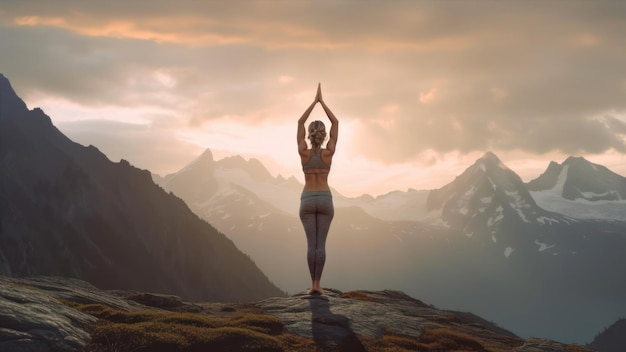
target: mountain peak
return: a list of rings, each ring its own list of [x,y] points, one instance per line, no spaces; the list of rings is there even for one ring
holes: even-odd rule
[[[626,179],[603,166],[589,161],[582,157],[569,156],[562,164],[551,162],[546,171],[536,179],[532,180],[528,184],[529,189],[533,191],[550,191],[558,194],[564,198],[569,200],[584,199],[590,201],[596,201],[600,200],[609,201],[621,200],[626,199]]]
[[[479,167],[485,171],[485,168],[499,168],[503,170],[511,170],[492,152],[488,151],[483,154],[483,156],[476,161],[475,165],[480,165]]]
[[[192,170],[197,170],[201,172],[212,169],[214,162],[213,155],[210,149],[206,149],[203,153],[182,169],[178,172],[188,172]]]
[[[539,191],[543,190],[552,189],[557,186],[561,172],[564,166],[551,160],[546,171],[537,178],[532,180],[527,183],[527,188],[531,191]]]
[[[500,162],[500,160],[493,152],[489,151],[485,152],[481,158],[481,159],[491,161],[495,161]]]
[[[235,155],[224,158],[218,161],[218,165],[226,169],[239,169],[243,170],[250,175],[253,179],[260,180],[274,180],[270,173],[265,167],[259,160],[255,158],[251,158],[247,160],[240,155]]]
[[[207,148],[201,155],[200,158],[202,159],[206,159],[211,161],[215,160],[213,158],[213,155],[210,149]]]
[[[526,189],[520,177],[513,171],[506,167],[494,153],[487,152],[452,182],[441,188],[430,192],[427,199],[427,208],[431,210],[440,209],[442,213],[442,220],[450,226],[467,230],[479,224],[485,223],[490,227],[503,218],[504,213],[512,214],[511,218],[517,218],[524,222],[530,222],[538,217],[542,210],[537,207],[535,202]]]
[[[212,165],[214,161],[214,158],[212,153],[210,149],[207,148],[200,156],[196,158],[196,160],[191,164],[196,165],[196,164],[204,166],[208,165]]]
[[[563,163],[563,165],[576,164],[580,165],[583,164],[593,164],[581,156],[575,157],[577,156],[569,156]]]
[[[9,80],[5,76],[0,73],[0,120],[8,118],[11,116],[18,116],[28,111],[27,107],[23,100],[19,98],[14,90],[11,85]]]

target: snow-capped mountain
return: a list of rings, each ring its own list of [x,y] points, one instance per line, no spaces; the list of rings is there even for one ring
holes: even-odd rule
[[[480,240],[491,240],[494,244],[494,248],[499,248],[507,258],[518,256],[526,257],[534,252],[551,255],[577,255],[585,250],[583,243],[588,233],[611,231],[622,231],[626,224],[611,222],[601,225],[597,222],[572,217],[544,209],[538,205],[535,199],[519,176],[505,165],[492,152],[487,152],[452,182],[441,188],[430,192],[427,201],[427,209],[440,213],[440,220],[444,226],[461,231],[468,237],[475,237]]]
[[[552,161],[544,174],[524,185],[514,171],[509,169],[492,153],[488,152],[454,181],[441,189],[431,191],[425,190],[392,191],[387,194],[374,197],[366,195],[356,198],[341,197],[335,200],[338,206],[359,206],[370,215],[385,220],[394,221],[407,220],[465,228],[465,234],[472,234],[471,225],[490,219],[493,227],[503,216],[499,213],[507,209],[517,214],[512,216],[524,222],[540,222],[573,221],[566,218],[614,220],[626,221],[626,178],[613,172],[604,166],[592,163],[580,157],[569,157],[562,165]],[[461,181],[472,179],[467,183]]]
[[[452,182],[445,186],[429,193],[426,206],[429,211],[437,210],[440,214],[441,219],[446,226],[461,229],[470,237],[476,230],[495,227],[505,218],[509,221],[517,221],[525,223],[536,223],[557,222],[563,220],[556,214],[551,214],[540,208],[528,191],[519,176],[507,167],[492,152],[487,152],[471,166]]]
[[[85,147],[72,141],[60,132],[41,109],[28,110],[25,103],[16,95],[6,78],[0,74],[0,274],[11,276],[49,275],[81,278],[103,288],[129,289],[176,294],[188,299],[221,300],[259,299],[283,294],[233,242],[192,212],[180,198],[167,193],[153,182],[148,171],[135,168],[126,161],[112,162],[94,146]]]
[[[592,163],[581,157],[569,157],[561,164],[551,162],[547,169],[542,175],[528,183],[528,189],[532,191],[551,191],[559,194],[564,198],[569,200],[606,201],[613,201],[626,200],[626,178],[615,173],[601,165]]]
[[[581,157],[569,157],[561,164],[551,162],[545,172],[537,178],[529,182],[527,186],[532,196],[542,208],[572,217],[583,219],[612,219],[626,221],[626,178],[615,173],[601,165],[592,163]]]
[[[173,191],[184,199],[208,220],[223,213],[213,205],[224,203],[218,200],[225,197],[241,199],[248,197],[248,203],[267,203],[281,211],[292,214],[297,214],[299,195],[303,186],[293,177],[286,179],[281,176],[274,178],[262,164],[256,159],[245,160],[242,156],[234,156],[215,161],[211,152],[208,148],[204,153],[178,172],[166,176],[161,179],[155,178],[165,189]],[[261,213],[265,213],[264,209]]]

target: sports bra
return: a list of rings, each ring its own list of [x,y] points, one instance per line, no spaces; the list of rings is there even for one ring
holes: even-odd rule
[[[330,170],[330,166],[329,166],[325,163],[324,162],[321,157],[321,150],[319,153],[315,152],[311,149],[310,153],[310,157],[307,163],[302,167],[303,171],[305,171],[313,169],[321,169]]]

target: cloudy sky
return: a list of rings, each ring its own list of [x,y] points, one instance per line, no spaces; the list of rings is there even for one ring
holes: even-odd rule
[[[626,176],[626,3],[617,1],[364,1],[360,0],[284,1],[3,1],[0,5],[0,69],[30,108],[41,107],[67,136],[84,145],[94,144],[112,160],[126,159],[136,166],[162,175],[177,171],[209,147],[217,158],[236,154],[259,158],[273,173],[302,179],[295,141],[296,121],[315,96],[316,85],[321,81],[324,99],[340,120],[339,142],[329,182],[343,195],[380,194],[395,190],[438,188],[446,184],[489,149],[526,181],[538,176],[552,160],[561,162],[569,155],[582,156]],[[327,120],[319,105],[310,118]]]

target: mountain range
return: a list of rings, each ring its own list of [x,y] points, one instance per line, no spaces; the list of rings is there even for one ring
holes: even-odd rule
[[[568,158],[562,165],[554,183],[555,162],[536,180],[525,183],[494,154],[488,152],[454,180],[439,189],[399,191],[376,197],[366,196],[348,198],[333,190],[336,213],[327,244],[327,263],[322,283],[329,287],[381,289],[392,287],[446,308],[475,312],[523,336],[540,336],[562,341],[584,343],[590,341],[596,333],[626,312],[625,260],[622,254],[626,249],[626,204],[621,197],[624,178],[582,158]],[[163,177],[153,176],[165,189],[181,196],[194,211],[232,239],[238,247],[251,256],[263,271],[285,290],[297,293],[308,285],[305,257],[305,238],[297,214],[302,186],[295,178],[273,177],[257,159],[244,160],[240,155],[214,161],[211,151],[207,151],[178,172]]]
[[[184,201],[154,183],[149,171],[135,168],[126,161],[112,162],[94,146],[85,147],[70,140],[53,125],[50,118],[40,109],[29,110],[4,76],[0,75],[0,274],[14,276],[47,275],[79,278],[108,289],[129,289],[176,294],[191,299],[216,300],[250,300],[285,295],[259,269],[250,257],[240,251],[233,242],[191,211]]]

